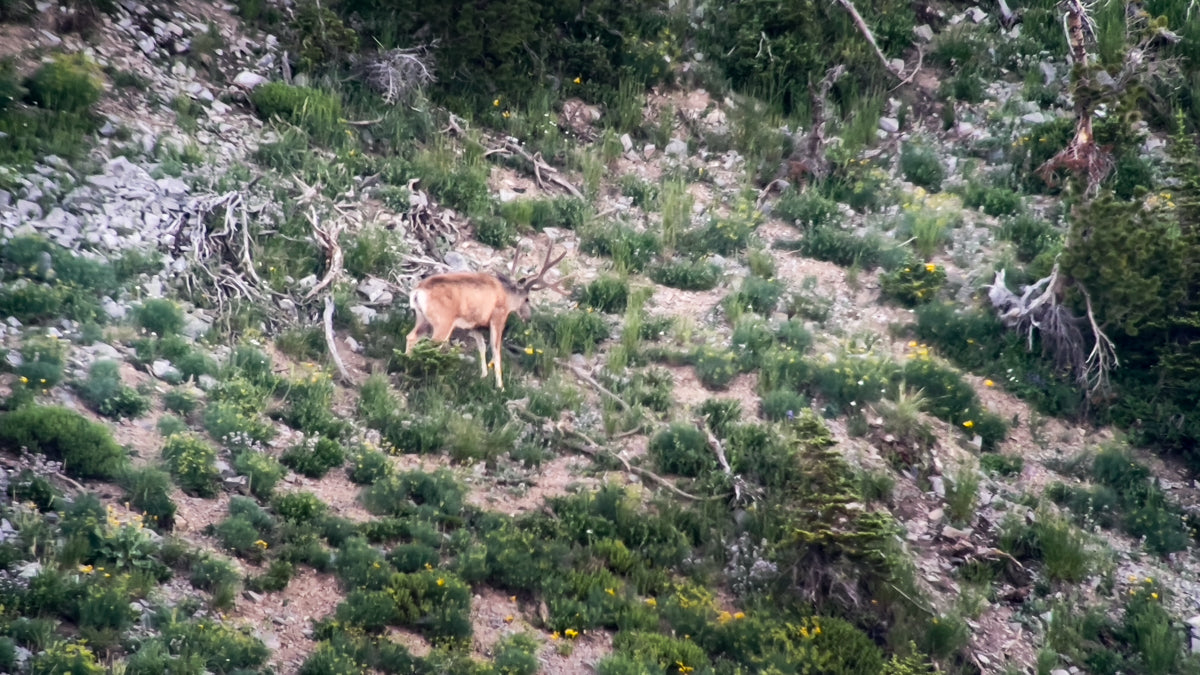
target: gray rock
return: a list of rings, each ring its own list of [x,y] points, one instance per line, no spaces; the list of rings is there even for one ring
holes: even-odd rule
[[[916,38],[923,42],[931,42],[934,36],[933,30],[930,26],[922,24],[914,27],[914,34]]]
[[[362,305],[355,305],[350,308],[350,312],[354,315],[356,319],[365,325],[369,325],[373,319],[377,316],[377,312],[375,309]]]
[[[471,271],[471,265],[468,259],[460,253],[455,251],[450,251],[444,257],[444,261],[450,269],[450,271]]]
[[[0,190],[0,208],[5,208],[9,207],[12,203],[12,194],[5,190]]]
[[[146,56],[152,56],[156,47],[156,42],[152,37],[146,36],[138,41],[138,46]]]
[[[344,340],[345,344],[352,352],[357,353],[362,353],[363,347],[351,336],[346,336]]]
[[[185,323],[181,331],[184,336],[194,340],[198,339],[205,334],[211,329],[211,322],[206,317],[196,314],[188,314],[185,319]]]
[[[126,307],[117,303],[110,297],[104,297],[101,302],[101,308],[107,316],[115,320],[122,320],[127,316],[128,310]]]
[[[1117,88],[1117,83],[1105,70],[1098,70],[1094,76],[1097,83],[1102,86],[1111,89]]]
[[[5,360],[10,368],[19,368],[25,363],[22,355],[19,351],[11,350],[5,354]]]
[[[120,360],[122,357],[121,353],[113,346],[103,342],[96,342],[87,349],[95,359]]]
[[[939,497],[944,498],[946,493],[945,490],[944,479],[940,476],[932,476],[930,479],[930,483],[934,493]]]
[[[267,78],[257,74],[247,71],[241,71],[234,79],[233,83],[236,85],[246,89],[251,90],[266,82]]]
[[[218,385],[218,381],[213,376],[205,374],[201,374],[197,379],[197,387],[203,391],[209,391]]]
[[[35,202],[23,199],[19,199],[16,205],[18,220],[22,222],[26,222],[39,219],[43,216],[43,211],[40,205]]]
[[[651,159],[655,154],[657,150],[656,146],[653,144],[646,144],[643,149],[642,154],[645,159]]]
[[[633,142],[630,135],[627,133],[621,135],[620,139],[623,149],[625,153],[631,152],[633,149]]]
[[[664,154],[677,157],[681,159],[687,157],[688,153],[688,146],[687,142],[681,139],[672,139],[666,146],[664,149]]]
[[[1035,125],[1044,123],[1046,121],[1044,113],[1038,112],[1032,112],[1026,114],[1021,117],[1021,121],[1026,124]]]
[[[154,277],[142,285],[147,295],[151,298],[159,298],[163,297],[163,281],[158,277]],[[116,248],[114,245],[112,248]]]
[[[899,122],[897,119],[888,117],[881,117],[879,121],[879,128],[888,133],[897,133],[899,130]]]
[[[1039,68],[1042,74],[1044,85],[1051,85],[1057,78],[1057,71],[1054,65],[1045,61],[1039,63]]]
[[[170,361],[163,359],[152,361],[151,368],[152,374],[157,378],[165,380],[170,380],[179,378],[181,373],[172,365]]]
[[[370,277],[358,285],[357,291],[367,298],[368,302],[375,303],[383,294],[387,292],[388,286],[386,281],[374,277]]]
[[[967,10],[967,14],[971,21],[977,24],[981,23],[987,19],[987,13],[978,7],[972,7]]]

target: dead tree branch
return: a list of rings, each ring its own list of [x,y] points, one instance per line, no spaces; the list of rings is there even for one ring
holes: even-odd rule
[[[508,137],[501,146],[492,148],[484,153],[484,157],[496,154],[517,155],[530,164],[538,187],[545,190],[547,181],[565,190],[573,196],[580,199],[584,199],[583,194],[573,185],[561,176],[555,168],[546,163],[539,152],[532,155],[520,145],[516,139]]]
[[[303,299],[309,300],[325,289],[332,285],[341,273],[343,268],[344,254],[338,240],[342,231],[343,225],[340,218],[336,218],[323,227],[314,206],[310,206],[309,210],[306,216],[313,228],[314,237],[319,245],[327,252],[327,263],[326,270],[321,280],[307,292]]]
[[[709,446],[713,451],[722,470],[729,479],[734,491],[734,501],[739,504],[743,503],[744,498],[751,498],[752,489],[741,475],[734,474],[726,456],[720,441],[713,433],[708,423],[708,416],[695,421],[695,425],[705,434]]]
[[[436,43],[405,49],[394,49],[384,52],[369,60],[363,68],[366,83],[381,95],[387,103],[394,104],[410,100],[418,90],[436,81],[430,48],[435,47]]]
[[[839,4],[849,12],[856,25],[876,54],[881,63],[887,71],[899,79],[904,80],[903,69],[898,70],[894,69],[892,65],[879,47],[870,29],[851,1],[852,0],[837,0]],[[916,69],[909,76],[915,75]]]
[[[620,462],[627,472],[653,481],[678,496],[694,501],[703,501],[705,498],[690,494],[676,487],[668,480],[649,470],[632,465],[621,455],[598,444],[584,434],[568,427],[561,421],[556,422],[531,412],[517,402],[512,400],[508,405],[518,417],[536,426],[559,442],[573,450],[594,458],[601,457],[611,457]]]
[[[324,337],[331,357],[338,371],[342,383],[351,386],[358,386],[348,372],[337,348],[332,322],[335,308],[335,304],[331,295],[326,295],[323,316]]]
[[[592,387],[618,404],[622,410],[628,411],[631,407],[624,400],[600,383],[593,377],[574,365],[562,360],[556,360],[557,363],[571,371],[578,379]]]

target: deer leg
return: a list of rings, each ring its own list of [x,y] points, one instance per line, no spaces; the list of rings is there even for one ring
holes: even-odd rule
[[[492,351],[495,364],[495,374],[497,386],[500,390],[504,389],[502,377],[501,355],[504,324],[503,320],[499,321],[493,321],[490,325],[490,334]]]
[[[486,342],[482,332],[478,330],[473,330],[472,334],[475,339],[477,345],[479,356],[479,360],[481,371],[481,378],[487,378]]]

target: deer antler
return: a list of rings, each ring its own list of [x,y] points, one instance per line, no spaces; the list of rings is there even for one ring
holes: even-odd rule
[[[545,259],[540,270],[534,278],[523,282],[523,284],[528,291],[542,290],[556,287],[561,284],[561,280],[555,284],[551,284],[544,281],[544,277],[546,273],[564,258],[567,252],[565,249],[560,255],[551,260],[551,256],[553,251],[553,243],[551,243],[547,250]],[[555,288],[562,294],[563,290]]]
[[[517,278],[518,265],[522,252],[522,240],[520,240],[516,243],[515,252],[512,261],[510,272],[510,276],[515,279]]]

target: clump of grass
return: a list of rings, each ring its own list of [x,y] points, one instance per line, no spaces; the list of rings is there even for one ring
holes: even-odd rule
[[[82,399],[94,410],[104,416],[114,418],[136,418],[146,413],[150,406],[150,400],[133,388],[123,384],[120,375],[118,362],[109,360],[100,360],[92,364],[87,378],[75,385]]]

